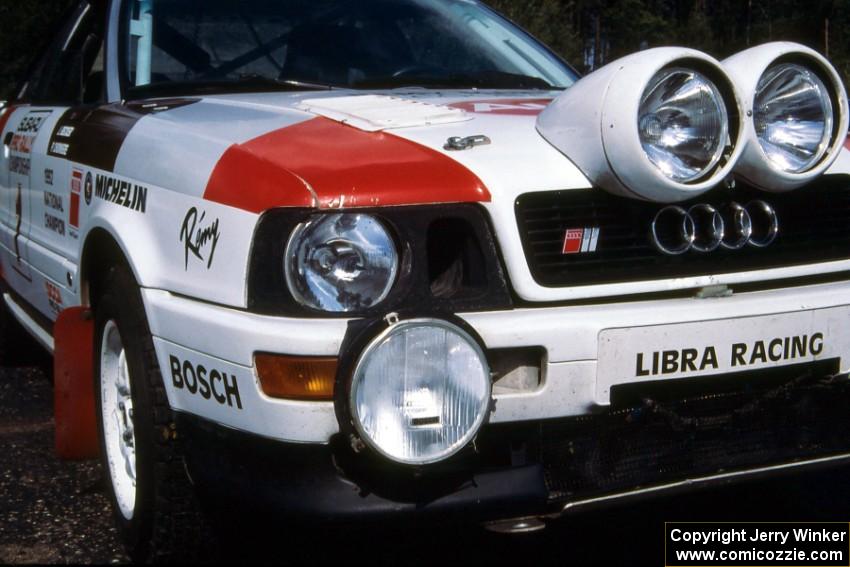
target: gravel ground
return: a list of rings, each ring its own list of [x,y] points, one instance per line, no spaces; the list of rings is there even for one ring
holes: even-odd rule
[[[106,563],[123,561],[125,557],[117,540],[103,486],[104,480],[99,466],[94,463],[66,463],[58,460],[52,450],[54,430],[52,418],[52,389],[43,372],[36,368],[0,370],[0,445],[4,449],[0,454],[0,536],[0,563],[74,563],[89,562]]]
[[[274,518],[261,518],[245,523],[252,511],[234,510],[231,517],[239,517],[240,530],[223,529],[217,539],[223,548],[219,557],[226,560],[305,563],[512,564],[607,565],[663,564],[663,522],[668,521],[850,521],[850,486],[847,468],[802,474],[627,505],[563,519],[542,532],[523,536],[498,536],[473,527],[425,526],[402,529],[389,525],[365,529],[303,530],[278,525]],[[0,370],[0,563],[122,563],[127,561],[117,540],[105,494],[103,474],[96,463],[62,463],[53,455],[52,389],[43,372],[34,368]]]

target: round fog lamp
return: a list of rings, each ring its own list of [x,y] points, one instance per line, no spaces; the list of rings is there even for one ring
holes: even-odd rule
[[[490,371],[481,347],[470,335],[457,326],[444,321],[424,319],[401,322],[393,326],[373,340],[360,357],[353,376],[350,404],[354,425],[365,442],[376,451],[391,460],[405,464],[426,464],[444,460],[464,448],[478,432],[488,413],[491,394]]]

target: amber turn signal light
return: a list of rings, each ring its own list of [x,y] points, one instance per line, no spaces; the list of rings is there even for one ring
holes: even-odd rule
[[[261,388],[266,395],[273,398],[309,401],[332,400],[338,362],[337,358],[303,357],[263,354],[258,354],[254,357]]]

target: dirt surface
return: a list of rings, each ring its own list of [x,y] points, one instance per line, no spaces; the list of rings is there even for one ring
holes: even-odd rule
[[[258,518],[249,510],[233,510],[230,516],[242,529],[223,528],[216,539],[223,549],[215,556],[230,561],[355,564],[367,563],[454,564],[663,565],[663,521],[850,521],[850,486],[847,468],[815,472],[652,500],[639,504],[622,505],[553,522],[544,532],[520,536],[493,535],[473,526],[373,526],[368,528],[300,529],[279,525],[275,518]],[[16,369],[0,368],[0,563],[123,563],[127,560],[116,537],[105,492],[103,475],[97,463],[61,463],[53,454],[52,387],[42,371],[35,368]]]
[[[91,562],[104,563],[119,562],[125,559],[113,528],[108,502],[103,491],[103,478],[99,466],[94,463],[61,463],[53,453],[52,388],[44,373],[36,368],[2,369],[0,375],[0,469],[0,563],[70,563]]]

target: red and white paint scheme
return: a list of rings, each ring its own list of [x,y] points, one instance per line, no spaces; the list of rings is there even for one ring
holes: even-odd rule
[[[723,62],[687,48],[659,48],[629,56],[580,79],[564,66],[564,84],[446,86],[421,67],[399,69],[397,87],[316,84],[319,78],[276,77],[263,83],[248,71],[229,87],[156,84],[177,62],[157,67],[157,53],[182,44],[150,32],[167,15],[155,0],[81,2],[53,56],[84,58],[88,83],[65,104],[41,103],[35,75],[0,113],[0,255],[6,308],[57,360],[62,372],[62,424],[69,455],[94,453],[91,415],[73,411],[75,396],[97,396],[119,523],[130,524],[147,510],[136,498],[146,453],[135,451],[143,410],[153,403],[140,392],[139,366],[154,374],[170,415],[166,428],[193,436],[185,421],[283,447],[312,448],[343,464],[345,481],[373,495],[364,506],[380,512],[399,510],[369,462],[439,475],[442,461],[462,463],[467,452],[488,460],[487,432],[497,427],[560,423],[622,409],[622,394],[673,382],[695,395],[730,375],[832,364],[830,375],[850,371],[850,255],[848,110],[846,93],[832,66],[821,55],[793,43],[764,44]],[[399,456],[358,412],[371,404],[367,360],[406,325],[435,329],[464,346],[488,376],[468,437],[431,457]],[[395,265],[385,253],[356,253],[350,279],[371,271],[390,275],[380,294],[361,293],[350,310],[302,301],[317,266],[346,257],[360,240],[322,242],[332,256],[306,261],[316,247],[298,248],[299,237],[341,227],[357,218],[385,228],[364,250],[394,250]],[[542,481],[551,464],[528,455],[504,473],[527,477],[529,501],[515,507],[503,484],[474,498],[496,503],[497,513],[480,513],[476,521],[550,517],[572,507],[634,492],[627,486],[604,486],[568,497]],[[818,145],[783,141],[780,123],[795,116],[766,117],[757,107],[765,89],[759,77],[776,77],[829,95],[820,103],[822,127]],[[121,268],[138,293],[144,316],[133,328],[150,336],[149,362],[136,361],[120,319],[109,315],[111,271]],[[648,473],[648,484],[661,488],[819,462],[828,457],[808,453],[777,461],[733,463],[672,478]],[[660,92],[697,80],[704,98],[693,101],[715,113],[717,131],[701,130],[695,143],[677,119]],[[403,390],[410,428],[440,429],[445,420],[423,384],[417,394]],[[229,63],[213,61],[195,50],[180,63],[205,69],[203,78],[224,78]],[[509,24],[476,2],[445,1],[445,10],[469,15]],[[82,32],[99,37],[100,57],[88,57]],[[141,46],[127,61],[125,27]],[[94,13],[110,23],[104,31],[86,24]],[[328,295],[330,303],[352,301],[349,291]],[[272,61],[286,37],[269,40]],[[280,394],[303,377],[304,392]],[[191,469],[204,459],[180,453]],[[145,41],[170,42],[143,53]],[[455,372],[441,361],[428,372]],[[842,449],[827,456],[837,461],[850,454]],[[68,444],[76,432],[90,441]]]

